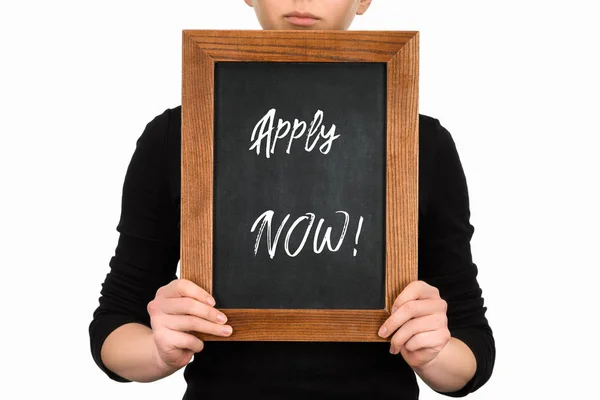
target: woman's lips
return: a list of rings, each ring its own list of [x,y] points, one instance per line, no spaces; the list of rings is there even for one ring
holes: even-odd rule
[[[309,14],[295,13],[291,13],[284,17],[288,22],[294,25],[301,26],[308,26],[312,25],[318,21],[318,18],[314,16]]]

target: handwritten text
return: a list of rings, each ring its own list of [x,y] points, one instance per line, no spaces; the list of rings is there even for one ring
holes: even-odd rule
[[[251,138],[252,144],[248,150],[255,150],[259,156],[264,142],[265,154],[266,158],[270,158],[270,155],[274,154],[276,146],[278,140],[288,137],[287,147],[285,153],[290,154],[292,143],[296,140],[300,139],[305,133],[307,126],[306,122],[294,119],[293,128],[290,121],[286,121],[279,119],[275,133],[273,135],[274,124],[276,109],[272,108],[258,121],[253,130]],[[323,154],[328,154],[331,149],[333,141],[337,139],[340,135],[335,135],[336,127],[334,123],[326,134],[325,127],[321,125],[323,118],[323,111],[317,110],[308,130],[304,147],[305,151],[311,152],[322,138],[324,141],[319,147],[319,151]]]

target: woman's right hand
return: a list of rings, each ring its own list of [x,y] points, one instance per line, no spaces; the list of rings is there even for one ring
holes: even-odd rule
[[[193,331],[226,337],[231,335],[232,327],[225,324],[227,317],[212,306],[216,305],[214,299],[209,293],[189,280],[183,279],[175,279],[168,284],[158,289],[155,298],[147,304],[147,310],[150,316],[151,327],[158,354],[163,363],[170,368],[178,369],[188,364],[194,354],[200,352],[204,346],[204,342],[189,332]]]

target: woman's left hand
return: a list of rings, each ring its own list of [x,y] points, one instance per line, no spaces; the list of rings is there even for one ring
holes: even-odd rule
[[[405,361],[413,368],[422,368],[432,362],[449,341],[451,336],[447,326],[447,302],[440,297],[438,289],[422,281],[413,281],[403,290],[394,302],[391,315],[380,328],[379,336],[386,338],[393,334],[391,340],[390,353],[395,354],[401,353]]]

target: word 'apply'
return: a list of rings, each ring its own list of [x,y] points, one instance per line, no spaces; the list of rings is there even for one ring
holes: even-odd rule
[[[265,156],[269,159],[271,154],[274,154],[276,146],[278,140],[288,137],[285,153],[290,154],[293,142],[302,138],[305,134],[307,127],[307,122],[294,119],[293,127],[290,121],[285,121],[279,117],[276,131],[273,134],[276,109],[272,108],[258,121],[253,130],[251,138],[252,145],[248,150],[256,150],[256,154],[260,156],[261,148],[264,142]],[[306,152],[311,152],[322,138],[324,141],[319,147],[319,151],[324,154],[328,154],[331,149],[333,143],[340,135],[335,135],[336,127],[334,123],[326,133],[325,127],[321,126],[323,118],[323,110],[317,110],[308,130],[306,137],[304,148]]]

